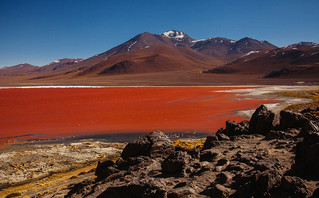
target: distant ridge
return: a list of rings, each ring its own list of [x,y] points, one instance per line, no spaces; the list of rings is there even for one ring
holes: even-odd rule
[[[216,68],[206,71],[207,73],[230,74],[228,73],[239,74],[245,74],[251,75],[255,74],[259,75],[264,78],[308,78],[314,78],[319,77],[319,46],[317,43],[309,42],[301,42],[268,51],[253,51],[238,59],[234,61]]]
[[[71,59],[67,58],[58,60],[41,67],[28,64],[21,64],[14,66],[0,69],[0,76],[4,77],[25,76],[24,78],[15,78],[20,80],[36,82],[37,81],[45,82],[49,80],[54,84],[54,82],[62,81],[75,82],[79,79],[92,79],[100,77],[104,79],[110,78],[110,76],[124,75],[127,77],[134,74],[134,81],[138,82],[140,78],[151,80],[157,73],[165,78],[172,79],[177,74],[183,76],[177,81],[184,81],[181,79],[186,79],[191,81],[202,80],[206,83],[211,81],[208,73],[218,74],[233,74],[232,78],[242,75],[249,75],[253,79],[257,77],[266,79],[271,78],[301,78],[305,77],[316,78],[318,75],[318,44],[310,42],[302,42],[288,45],[280,48],[266,41],[261,41],[247,37],[237,40],[220,37],[215,37],[197,40],[183,32],[175,30],[171,30],[158,34],[153,34],[146,32],[137,35],[125,42],[111,49],[91,57],[85,60],[81,59]],[[138,74],[143,74],[143,76],[135,76]]]

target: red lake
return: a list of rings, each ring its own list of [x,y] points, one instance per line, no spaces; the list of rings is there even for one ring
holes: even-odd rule
[[[150,132],[156,130],[160,130],[166,132],[187,132],[192,131],[211,133],[216,132],[220,127],[224,127],[226,120],[234,120],[238,122],[248,118],[238,116],[233,112],[237,110],[243,110],[254,109],[261,104],[275,102],[256,99],[245,99],[235,93],[215,92],[222,90],[239,89],[252,88],[250,87],[104,87],[100,88],[9,88],[0,89],[0,142],[4,142],[13,138],[6,138],[11,137],[32,134],[39,134],[51,137],[77,135],[122,132]]]

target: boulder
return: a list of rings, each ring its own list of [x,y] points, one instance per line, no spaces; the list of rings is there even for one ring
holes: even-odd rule
[[[188,186],[184,186],[184,187],[177,188],[171,189],[173,190],[168,191],[167,196],[167,198],[175,198],[186,197],[190,198],[193,197],[193,198],[197,197],[196,195],[196,191],[192,188]]]
[[[302,124],[302,126],[299,136],[303,136],[302,137],[306,135],[307,133],[312,132],[317,132],[319,131],[319,127],[317,123],[315,121],[309,120],[305,120]]]
[[[275,115],[272,111],[268,110],[266,106],[262,105],[256,109],[251,118],[249,124],[249,132],[253,134],[255,133],[265,135],[276,126],[277,122],[276,116]]]
[[[230,139],[225,133],[220,130],[216,132],[216,135],[219,141],[229,141]]]
[[[114,173],[119,172],[119,170],[118,169],[114,167],[114,162],[110,160],[108,160],[101,162],[99,161],[96,169],[95,174],[98,178],[99,179],[103,179],[109,176]]]
[[[276,167],[281,167],[280,161],[276,158],[275,157],[273,158],[267,158],[259,159],[254,165],[255,170],[263,171],[268,170],[273,170],[278,168]]]
[[[157,131],[149,134],[143,137],[133,141],[128,144],[124,149],[121,155],[121,157],[125,160],[131,157],[146,156],[155,157],[166,156],[170,154],[174,151],[174,148],[171,141],[163,132]]]
[[[244,134],[248,134],[249,124],[249,122],[247,121],[243,121],[240,123],[236,123],[235,121],[231,121],[230,120],[226,121],[225,135],[226,134],[228,136],[240,135]]]
[[[203,149],[206,150],[204,149],[209,149],[213,147],[215,147],[219,145],[220,145],[220,143],[217,136],[213,135],[214,136],[209,136],[207,137],[205,142],[204,143]]]
[[[290,129],[292,130],[282,131],[270,130],[266,135],[266,139],[290,139],[294,137],[299,134],[297,133],[300,132],[296,129]]]
[[[178,151],[170,155],[161,163],[162,173],[165,174],[183,174],[186,166],[189,162],[191,158],[187,153],[188,152]]]
[[[94,180],[85,180],[81,182],[74,185],[68,193],[68,194],[64,196],[67,198],[74,197],[73,194],[80,194],[85,193],[83,194],[87,193],[87,191],[86,187],[94,182],[92,181]]]
[[[157,187],[147,183],[141,182],[131,182],[131,183],[114,186],[108,188],[102,193],[97,197],[100,198],[109,197],[124,198],[128,198],[126,197],[135,198],[147,198],[152,197],[157,198],[161,198],[165,197],[166,192]]]
[[[319,133],[315,132],[311,132],[307,134],[306,134],[302,142],[299,142],[296,147],[296,151],[295,164],[294,169],[297,175],[303,178],[309,178],[319,180]]]
[[[228,172],[222,172],[216,176],[216,178],[215,182],[218,184],[229,185],[232,181],[232,175]]]
[[[200,161],[216,162],[221,158],[221,154],[213,149],[208,149],[210,150],[203,150],[200,154]]]
[[[278,189],[279,192],[281,192],[283,197],[309,197],[313,194],[313,190],[311,185],[307,182],[298,177],[292,176],[284,176],[282,179],[280,187]]]
[[[280,112],[280,129],[282,130],[286,130],[290,128],[302,128],[306,123],[308,119],[301,114],[299,113],[292,112],[292,111],[285,110]]]
[[[226,187],[220,184],[217,184],[211,188],[211,197],[218,198],[225,198],[229,197],[230,193],[231,193],[231,189],[230,188],[226,188]]]
[[[255,171],[250,173],[254,173],[252,174],[248,175],[246,174],[240,174],[235,176],[235,184],[231,186],[236,186],[236,191],[233,197],[278,197],[273,194],[272,195],[273,190],[279,186],[281,182],[282,175],[280,172],[273,170],[266,170],[268,171],[261,172]]]
[[[225,159],[227,158],[223,158],[219,160],[218,161],[216,165],[217,166],[227,166],[229,164],[229,160]]]
[[[125,160],[124,159],[120,157],[116,162],[117,167],[122,170],[126,170],[135,166],[139,166],[141,164],[145,165],[148,164],[152,163],[152,161],[150,157],[146,156],[141,156],[137,157],[131,157]]]
[[[313,193],[311,197],[312,198],[318,198],[319,196],[319,186]]]
[[[259,173],[253,176],[255,179],[255,181],[253,181],[255,187],[256,197],[271,197],[271,190],[274,188],[278,187],[280,184],[282,176],[282,174],[277,171],[272,170],[268,170],[261,173]]]

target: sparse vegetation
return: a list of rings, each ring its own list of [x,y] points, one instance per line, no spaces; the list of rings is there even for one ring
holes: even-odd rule
[[[311,109],[316,110],[319,106],[319,88],[316,89],[318,90],[306,91],[294,91],[284,92],[280,93],[281,95],[291,97],[301,98],[305,98],[313,100],[312,102],[304,103],[300,104],[296,104],[288,106],[285,110],[290,110],[296,112],[300,112],[304,109],[310,108]]]
[[[198,147],[202,147],[206,139],[207,138],[202,138],[204,139],[196,140],[185,140],[179,139],[172,142],[173,145],[178,149],[178,148],[183,149],[192,149]]]

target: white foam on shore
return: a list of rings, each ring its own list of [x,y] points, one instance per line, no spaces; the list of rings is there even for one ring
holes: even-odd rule
[[[262,86],[262,87],[250,89],[240,89],[226,90],[214,91],[217,92],[238,93],[234,96],[239,96],[243,99],[248,99],[271,100],[276,100],[281,102],[278,102],[269,104],[265,104],[266,107],[276,113],[280,112],[280,111],[286,107],[291,105],[303,103],[307,103],[312,101],[311,99],[303,98],[298,98],[285,96],[281,96],[277,94],[276,95],[274,94],[279,92],[294,91],[309,91],[313,90],[318,89],[318,87],[304,86]],[[252,110],[240,110],[236,111],[236,114],[240,116],[244,116],[245,117],[250,118],[254,111],[254,109]]]

